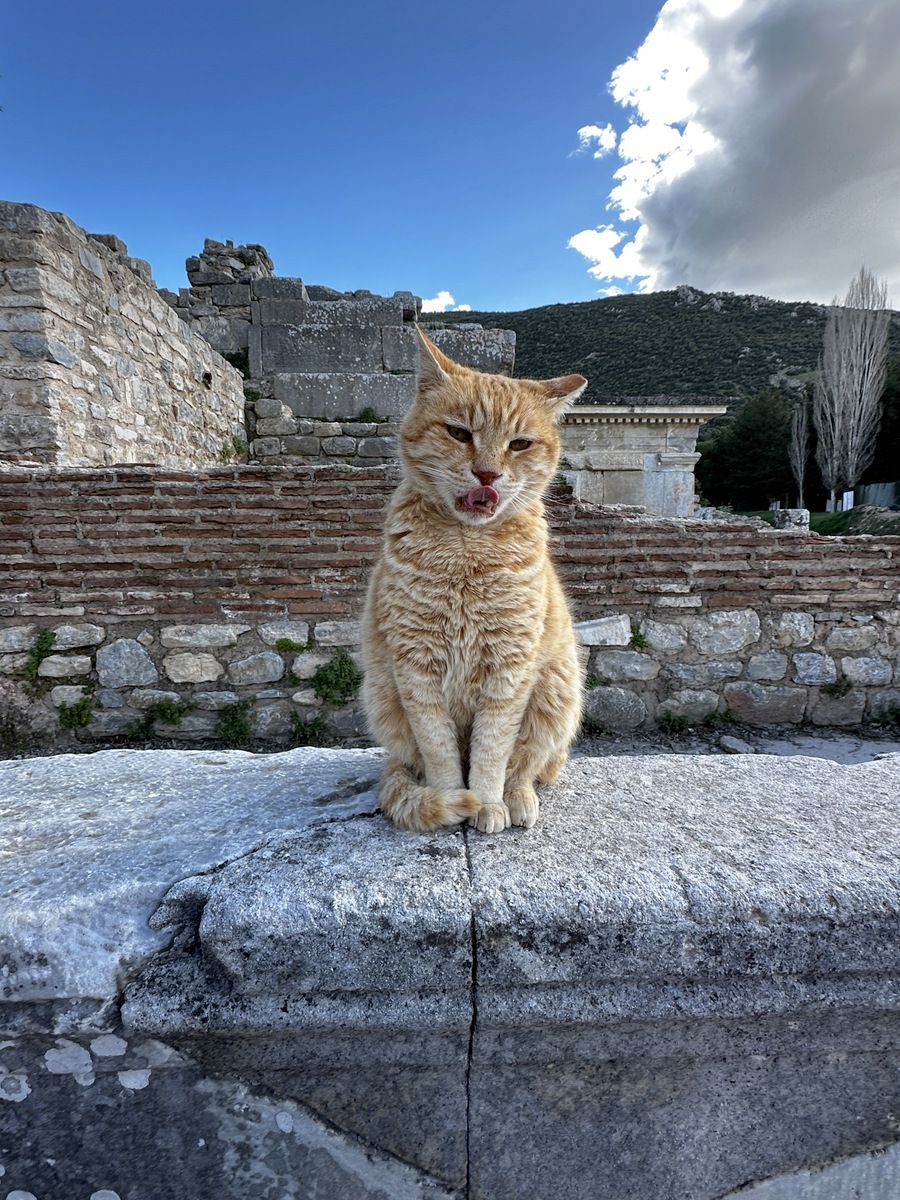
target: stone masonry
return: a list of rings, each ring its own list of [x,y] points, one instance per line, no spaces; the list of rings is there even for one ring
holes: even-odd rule
[[[29,205],[0,202],[0,462],[53,463],[64,467],[142,462],[170,467],[201,466],[239,456],[244,447],[243,395],[239,374],[197,334],[191,331],[158,296],[147,262],[128,256],[126,245],[113,235],[88,234],[67,217]]]
[[[417,323],[422,301],[410,292],[397,291],[389,298],[364,290],[341,292],[295,278],[274,277],[270,256],[259,245],[239,246],[207,240],[202,255],[186,260],[190,287],[162,294],[180,316],[245,371],[250,458],[263,463],[302,462],[320,458],[369,464],[395,459],[398,424],[415,399],[418,358]],[[476,324],[428,330],[453,359],[480,370],[512,374],[516,334],[506,330],[486,330]]]

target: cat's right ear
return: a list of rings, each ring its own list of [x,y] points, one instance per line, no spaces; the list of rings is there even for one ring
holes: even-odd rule
[[[418,390],[421,395],[437,389],[444,384],[455,370],[456,364],[446,357],[418,326],[416,326],[419,336],[419,363]]]

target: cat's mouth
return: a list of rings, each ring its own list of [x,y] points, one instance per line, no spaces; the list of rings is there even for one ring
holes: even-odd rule
[[[467,494],[457,499],[456,508],[462,511],[484,516],[493,516],[500,501],[499,493],[493,488],[489,486],[480,486],[471,489]]]

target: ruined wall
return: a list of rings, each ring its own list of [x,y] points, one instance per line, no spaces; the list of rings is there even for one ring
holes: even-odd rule
[[[334,734],[356,736],[363,726],[354,704],[330,707],[308,682],[342,645],[355,653],[367,571],[378,548],[382,511],[397,479],[389,468],[253,467],[182,473],[140,470],[7,473],[0,477],[1,553],[8,567],[0,593],[0,670],[5,698],[48,738],[62,738],[56,711],[93,687],[91,722],[79,736],[103,736],[131,731],[148,708],[166,699],[193,704],[176,729],[159,722],[158,733],[187,739],[215,736],[223,707],[245,702],[255,735],[292,738],[297,724],[325,714]],[[578,504],[562,486],[550,498],[555,553],[590,653],[587,716],[606,729],[631,729],[666,714],[692,721],[728,714],[755,723],[855,724],[900,706],[900,538],[828,538],[723,524],[650,518]],[[38,698],[27,697],[23,676],[40,629],[56,629],[56,643],[37,670]]]
[[[49,213],[34,206],[2,202],[0,206],[0,461],[53,463],[69,465],[156,462],[168,467],[214,463],[223,454],[235,456],[233,437],[244,438],[242,385],[239,374],[160,300],[146,263],[128,256],[125,244],[111,235],[90,235],[62,214]]]
[[[186,261],[190,286],[176,294],[164,290],[160,293],[181,317],[244,370],[251,459],[266,464],[301,462],[317,459],[370,463],[395,459],[397,426],[415,399],[418,350],[416,327],[422,301],[409,291],[398,291],[388,298],[363,289],[346,293],[321,285],[308,285],[300,278],[274,277],[271,259],[260,245],[239,246],[207,240],[202,254]],[[473,325],[428,329],[438,345],[455,360],[484,372],[512,374],[516,333]]]

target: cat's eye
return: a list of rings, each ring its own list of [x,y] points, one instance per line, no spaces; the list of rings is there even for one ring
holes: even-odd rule
[[[528,449],[532,444],[531,440],[523,438],[518,438],[513,440],[509,444],[509,449],[516,451],[520,451]]]
[[[472,441],[472,432],[462,427],[455,426],[447,424],[446,428],[451,437],[462,443],[467,443]]]

